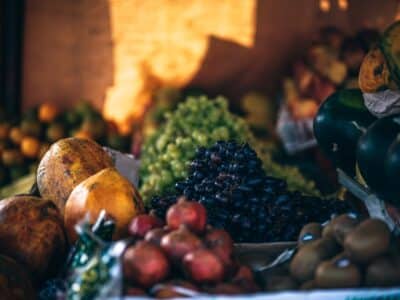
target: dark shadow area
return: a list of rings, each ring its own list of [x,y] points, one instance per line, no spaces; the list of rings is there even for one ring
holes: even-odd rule
[[[51,101],[62,108],[66,108],[83,99],[91,99],[97,108],[101,109],[105,98],[107,89],[113,85],[114,70],[111,13],[110,3],[106,0],[87,1],[51,0],[26,0],[25,20],[23,90],[23,102],[24,108],[32,107],[46,101]]]
[[[269,94],[274,94],[280,82],[280,78],[287,66],[287,58],[295,56],[302,48],[302,44],[298,44],[299,36],[295,39],[289,38],[284,36],[281,28],[285,28],[288,20],[282,17],[289,8],[283,5],[279,6],[269,1],[258,0],[256,6],[254,14],[255,29],[254,44],[250,49],[234,42],[225,40],[211,36],[209,39],[209,46],[201,67],[188,85],[202,88],[211,95],[221,94],[227,96],[232,102],[234,109],[240,97],[246,92],[253,90],[265,92]],[[282,57],[282,60],[273,60],[274,57]],[[285,49],[281,54],[276,51],[281,51]],[[269,27],[272,23],[274,28]],[[278,7],[281,11],[276,11]]]

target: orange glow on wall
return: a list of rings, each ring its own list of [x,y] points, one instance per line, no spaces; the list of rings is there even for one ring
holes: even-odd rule
[[[103,109],[106,117],[115,120],[124,128],[134,119],[140,117],[151,100],[151,93],[154,88],[164,85],[183,86],[189,82],[199,69],[207,50],[209,37],[213,36],[223,39],[233,41],[245,47],[252,47],[254,41],[256,0],[236,1],[234,6],[231,0],[195,0],[191,1],[181,0],[164,0],[150,1],[134,0],[128,1],[110,0],[111,18],[111,25],[113,44],[114,75],[113,84],[107,91]]]

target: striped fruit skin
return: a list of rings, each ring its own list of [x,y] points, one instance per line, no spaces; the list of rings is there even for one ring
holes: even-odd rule
[[[42,198],[53,201],[63,214],[65,205],[70,194],[75,187],[84,180],[105,168],[113,167],[113,162],[109,155],[104,151],[100,145],[93,141],[88,139],[74,138],[66,138],[54,143],[41,160],[37,172],[37,185]]]

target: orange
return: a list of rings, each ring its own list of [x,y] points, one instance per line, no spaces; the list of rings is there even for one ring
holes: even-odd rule
[[[33,137],[24,137],[21,142],[20,148],[23,155],[27,157],[32,159],[38,157],[40,150],[40,144],[39,140]]]
[[[19,145],[21,142],[24,136],[22,130],[18,127],[12,127],[10,131],[9,136],[10,139],[14,144]]]
[[[53,104],[49,103],[45,103],[41,105],[40,104],[38,116],[39,114],[39,120],[45,123],[49,123],[53,121],[57,116],[59,112],[57,107]]]

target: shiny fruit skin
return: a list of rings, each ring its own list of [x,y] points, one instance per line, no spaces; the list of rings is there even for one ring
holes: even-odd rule
[[[170,266],[167,258],[161,248],[147,242],[141,241],[135,245],[128,248],[123,255],[123,261],[124,279],[133,284],[137,284],[143,287],[149,287],[165,279],[168,275],[170,270]]]
[[[170,232],[170,230],[165,228],[154,228],[147,232],[144,238],[147,241],[158,246],[161,246],[161,241],[164,236]]]
[[[139,215],[134,218],[129,226],[129,233],[133,236],[139,238],[144,238],[147,233],[148,232],[153,229],[162,227],[164,225],[162,221],[158,218],[156,216],[145,214],[141,215]]]
[[[185,255],[190,252],[203,247],[203,243],[197,236],[192,233],[183,225],[178,229],[171,232],[163,237],[161,241],[161,246],[170,258],[176,263],[180,262]]]
[[[126,178],[119,174],[117,170],[113,168],[106,168],[83,181],[73,189],[65,205],[64,217],[65,225],[70,242],[74,242],[77,237],[74,227],[81,220],[89,213],[90,217],[90,222],[94,223],[103,209],[115,220],[116,228],[112,239],[119,239],[128,236],[128,226],[131,220],[138,214],[142,214],[144,209],[142,201],[132,184]]]
[[[197,233],[201,233],[204,231],[206,224],[206,210],[203,205],[197,202],[193,201],[186,201],[185,198],[180,198],[176,204],[170,207],[167,213],[167,218],[166,216],[168,226],[172,229],[178,229],[182,224],[187,226],[191,230]]]
[[[231,260],[234,246],[233,241],[229,233],[224,230],[220,229],[214,229],[207,233],[204,240],[208,248],[214,252],[221,260],[225,265],[230,265],[232,261]]]
[[[183,259],[183,265],[184,271],[187,277],[194,281],[198,283],[216,283],[221,282],[224,276],[224,268],[223,264],[219,258],[211,251],[207,249],[199,249],[192,252],[186,254]]]

